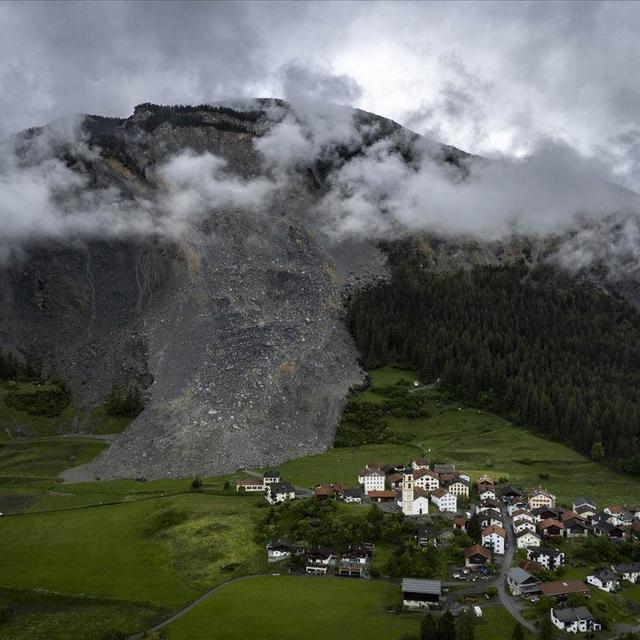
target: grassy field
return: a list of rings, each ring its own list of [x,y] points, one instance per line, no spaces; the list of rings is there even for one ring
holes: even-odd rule
[[[253,541],[255,520],[262,512],[259,499],[194,493],[182,495],[137,500],[117,505],[48,513],[36,513],[4,517],[0,522],[0,546],[4,551],[0,564],[0,588],[69,596],[72,602],[79,597],[92,599],[96,604],[52,610],[47,618],[38,617],[44,635],[28,634],[16,637],[47,638],[47,624],[54,629],[63,626],[64,619],[86,613],[96,606],[107,614],[110,600],[114,603],[113,616],[102,622],[129,632],[146,628],[149,618],[180,608],[211,586],[235,576],[266,571],[265,550]],[[119,626],[117,614],[119,610],[128,612]],[[77,633],[77,638],[92,638],[101,636]],[[23,615],[30,619],[34,616],[27,609]],[[14,623],[16,629],[23,628],[17,619]]]
[[[452,462],[472,476],[488,473],[496,478],[505,477],[511,482],[529,488],[542,484],[557,495],[560,501],[568,504],[578,495],[587,495],[602,505],[610,502],[640,504],[640,481],[593,462],[568,447],[538,436],[531,431],[489,413],[453,403],[442,402],[438,393],[430,390],[416,390],[429,398],[431,413],[429,418],[412,419],[388,417],[388,423],[393,430],[412,434],[412,440],[406,445],[368,445],[360,447],[332,449],[322,454],[292,461],[280,466],[284,477],[296,483],[308,486],[325,481],[341,481],[353,486],[357,483],[356,472],[367,462],[403,462],[421,453],[428,454],[433,461]],[[381,402],[385,399],[375,393],[375,387],[394,384],[399,380],[414,381],[414,372],[387,368],[370,372],[373,387],[355,397],[361,400]]]
[[[475,640],[506,640],[510,638],[515,626],[515,622],[507,610],[500,607],[482,607],[483,614],[482,618],[477,621],[475,629]],[[525,640],[531,640],[533,637],[529,631],[523,628]]]
[[[303,637],[307,640],[324,640],[329,637],[338,640],[351,640],[355,638],[366,638],[370,640],[396,640],[406,633],[418,631],[420,616],[386,613],[386,606],[400,603],[399,585],[380,581],[369,581],[332,578],[278,576],[261,576],[226,586],[203,603],[165,629],[169,640],[242,640],[253,637],[263,640],[297,640]]]

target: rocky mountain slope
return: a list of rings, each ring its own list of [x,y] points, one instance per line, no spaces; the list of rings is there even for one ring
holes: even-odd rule
[[[146,237],[31,243],[20,257],[0,269],[0,345],[28,357],[37,357],[69,381],[76,401],[88,407],[102,400],[114,384],[137,385],[146,390],[146,409],[93,465],[90,473],[102,478],[145,476],[149,478],[216,474],[247,466],[263,465],[322,450],[330,444],[348,391],[365,379],[352,341],[341,321],[341,297],[346,284],[384,275],[384,259],[374,247],[366,242],[322,243],[314,233],[308,217],[322,190],[313,169],[291,173],[284,191],[257,215],[220,206],[178,238]],[[252,142],[267,125],[260,116],[250,123],[232,111],[192,110],[183,118],[177,110],[140,107],[128,120],[88,117],[83,124],[88,145],[99,153],[90,163],[65,150],[67,165],[90,178],[90,188],[116,187],[126,198],[157,192],[162,186],[153,181],[153,168],[181,149],[212,153],[227,161],[229,173],[246,179],[265,172]],[[27,148],[41,132],[34,132],[21,143]]]

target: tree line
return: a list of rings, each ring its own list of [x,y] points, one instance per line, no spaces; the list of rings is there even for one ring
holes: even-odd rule
[[[455,398],[491,410],[519,424],[531,427],[598,460],[603,459],[622,469],[640,475],[640,314],[632,305],[586,283],[580,283],[548,265],[529,268],[523,263],[512,266],[478,266],[467,271],[438,273],[424,269],[424,255],[410,242],[386,244],[392,275],[390,279],[353,293],[348,303],[348,326],[368,368],[392,364],[418,369],[423,380],[441,379],[442,388]]]

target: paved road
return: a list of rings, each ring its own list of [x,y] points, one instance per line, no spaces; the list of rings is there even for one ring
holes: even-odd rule
[[[515,598],[508,593],[506,585],[506,575],[512,564],[516,549],[516,540],[515,535],[511,526],[511,520],[505,508],[502,508],[503,517],[507,534],[507,548],[502,562],[501,569],[497,584],[499,598],[504,608],[524,627],[536,635],[536,630],[535,626],[521,615],[520,609]]]

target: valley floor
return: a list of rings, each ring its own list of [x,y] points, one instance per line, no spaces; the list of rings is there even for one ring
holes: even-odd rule
[[[9,640],[67,639],[71,628],[77,640],[101,640],[110,629],[129,635],[150,628],[215,586],[241,576],[264,574],[225,586],[163,631],[173,640],[258,637],[255,629],[263,630],[261,638],[333,637],[337,640],[362,637],[395,639],[418,628],[419,616],[387,612],[388,606],[400,604],[398,582],[276,576],[277,570],[267,565],[262,541],[256,538],[255,526],[269,508],[261,497],[237,496],[233,488],[237,475],[206,479],[201,490],[191,490],[191,479],[138,482],[129,480],[61,485],[58,476],[64,469],[92,460],[107,443],[85,438],[18,440],[6,436],[0,442],[0,548],[0,637]],[[288,462],[280,467],[283,477],[303,487],[338,481],[354,487],[358,470],[367,462],[405,462],[429,450],[432,459],[452,462],[473,476],[484,472],[527,487],[543,484],[567,505],[575,496],[587,494],[599,503],[640,503],[640,482],[592,462],[563,445],[549,441],[493,415],[445,401],[432,389],[420,388],[414,392],[428,394],[431,416],[425,419],[390,418],[393,431],[412,434],[408,442],[332,449],[322,454]],[[514,622],[505,610],[491,605],[477,631],[477,640],[510,636]],[[413,373],[389,368],[372,372],[373,387],[394,383],[401,378],[413,380]],[[377,402],[382,398],[369,389],[359,399]]]

